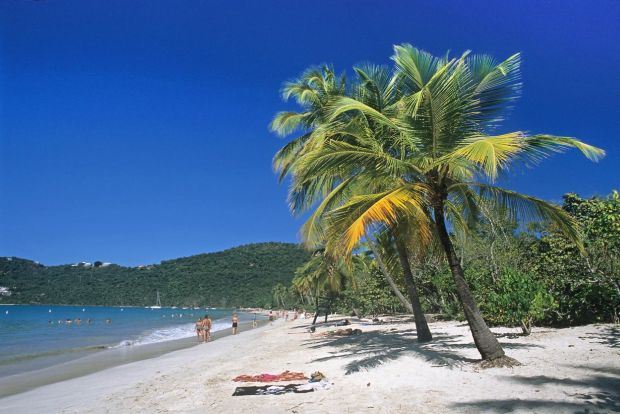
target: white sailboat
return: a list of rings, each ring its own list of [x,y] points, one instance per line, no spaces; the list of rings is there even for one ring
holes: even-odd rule
[[[156,305],[154,306],[150,306],[150,309],[160,309],[162,308],[161,303],[159,291],[157,289],[157,298]]]

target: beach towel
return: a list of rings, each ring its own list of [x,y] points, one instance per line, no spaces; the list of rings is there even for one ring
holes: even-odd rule
[[[313,392],[315,388],[298,388],[303,386],[303,384],[289,384],[291,385],[279,386],[272,385],[270,386],[251,386],[237,387],[232,395],[233,396],[263,395],[280,395],[288,393],[302,393]]]
[[[308,378],[301,372],[290,372],[288,370],[276,375],[272,374],[246,375],[240,375],[234,378],[233,381],[238,382],[265,382],[288,381],[305,380]]]

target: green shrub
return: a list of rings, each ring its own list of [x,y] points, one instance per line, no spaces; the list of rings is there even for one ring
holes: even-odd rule
[[[544,284],[531,275],[511,268],[502,270],[494,285],[479,298],[482,311],[489,322],[496,325],[521,326],[525,334],[529,334],[534,323],[543,321],[557,306],[555,299],[548,293]],[[477,292],[479,296],[483,292]]]

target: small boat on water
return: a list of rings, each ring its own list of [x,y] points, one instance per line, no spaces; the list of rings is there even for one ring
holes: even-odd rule
[[[160,309],[162,308],[161,303],[159,291],[157,289],[157,296],[156,305],[148,307],[151,309]]]

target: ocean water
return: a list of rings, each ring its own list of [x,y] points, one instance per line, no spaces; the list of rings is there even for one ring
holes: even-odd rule
[[[191,337],[195,337],[194,321],[208,313],[213,322],[212,332],[230,328],[232,311],[228,309],[193,309],[167,308],[155,309],[136,307],[55,306],[0,305],[0,378],[52,366],[108,349],[128,348]],[[240,322],[251,320],[253,315],[239,313]],[[79,325],[75,322],[78,318],[82,321]]]

